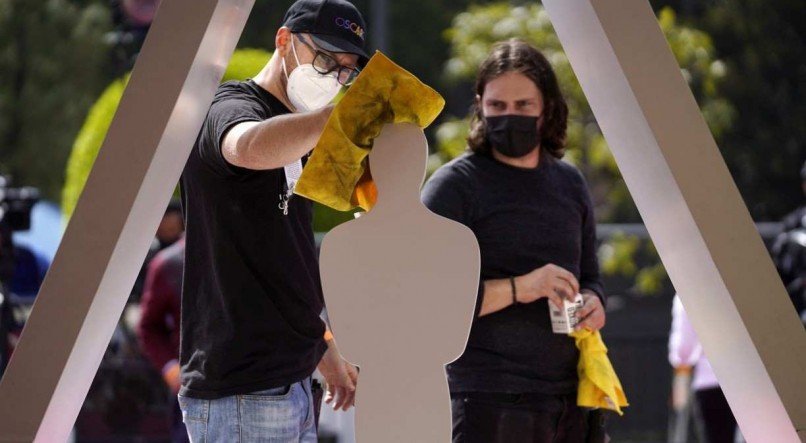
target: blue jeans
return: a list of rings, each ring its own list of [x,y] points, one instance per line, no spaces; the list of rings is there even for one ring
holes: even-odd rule
[[[187,427],[191,443],[250,443],[254,442],[277,443],[316,443],[317,439],[311,390],[311,377],[288,386],[212,400],[205,400],[178,396],[184,422]]]

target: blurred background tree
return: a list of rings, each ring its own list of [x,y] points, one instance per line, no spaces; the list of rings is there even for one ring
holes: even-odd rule
[[[111,27],[110,14],[104,2],[95,1],[43,0],[38,1],[16,0],[0,0],[0,154],[1,172],[11,174],[17,184],[32,185],[40,188],[45,198],[56,199],[64,181],[64,168],[73,140],[87,109],[108,80],[104,35]]]

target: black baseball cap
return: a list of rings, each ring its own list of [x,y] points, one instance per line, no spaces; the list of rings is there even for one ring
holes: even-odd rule
[[[369,58],[365,50],[366,25],[362,16],[356,7],[346,0],[298,0],[288,10],[283,20],[283,26],[288,27],[294,33],[309,33],[317,45],[327,51],[332,52],[357,54],[364,63]]]

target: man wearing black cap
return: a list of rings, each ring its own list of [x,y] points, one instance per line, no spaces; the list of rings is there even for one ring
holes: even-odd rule
[[[328,401],[345,410],[353,404],[358,370],[342,359],[321,317],[324,306],[312,226],[312,203],[292,192],[307,154],[313,149],[331,112],[330,102],[343,86],[351,84],[367,57],[364,47],[365,23],[355,6],[343,0],[300,0],[292,5],[275,37],[276,52],[255,79],[224,83],[217,92],[182,175],[181,188],[186,224],[186,262],[183,280],[180,356],[181,372],[180,406],[192,441],[229,442],[233,441],[316,442],[310,374],[318,367],[328,383]]]

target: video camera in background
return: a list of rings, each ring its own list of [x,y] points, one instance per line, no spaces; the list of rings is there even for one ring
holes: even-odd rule
[[[4,224],[9,227],[12,231],[24,231],[30,229],[31,221],[31,211],[33,207],[39,200],[39,189],[32,187],[25,187],[15,188],[11,187],[11,179],[7,176],[0,175],[0,224]]]

